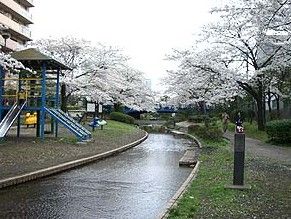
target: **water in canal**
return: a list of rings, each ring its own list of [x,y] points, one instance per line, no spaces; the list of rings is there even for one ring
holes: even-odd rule
[[[184,139],[175,139],[172,135],[156,134],[150,134],[147,140],[138,146],[123,153],[113,157],[93,163],[89,165],[49,177],[0,190],[0,218],[101,218],[120,218],[147,219],[156,218],[163,209],[165,209],[167,203],[191,172],[191,168],[179,167],[178,162],[190,142]]]

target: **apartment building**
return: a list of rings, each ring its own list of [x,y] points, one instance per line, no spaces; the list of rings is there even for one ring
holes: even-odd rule
[[[31,7],[34,7],[33,0],[0,0],[0,47],[4,52],[13,51],[17,48],[24,44],[28,41],[32,40],[31,36],[31,32],[28,26],[33,23],[32,21],[32,17],[29,11]]]

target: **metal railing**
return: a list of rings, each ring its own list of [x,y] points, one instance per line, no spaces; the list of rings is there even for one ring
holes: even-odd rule
[[[20,24],[13,20],[3,14],[0,13],[0,19],[3,24],[13,30],[17,32],[30,39],[31,39],[31,32],[28,27],[25,26]]]

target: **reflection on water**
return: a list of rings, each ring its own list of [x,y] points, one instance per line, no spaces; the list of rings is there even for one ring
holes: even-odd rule
[[[101,218],[143,218],[147,219],[154,218],[164,209],[167,202],[174,194],[189,174],[192,169],[179,167],[178,162],[190,142],[184,139],[176,139],[170,135],[158,134],[151,134],[147,140],[138,146],[114,157],[109,158],[89,165],[60,174],[27,183],[13,187],[0,190],[0,218]]]

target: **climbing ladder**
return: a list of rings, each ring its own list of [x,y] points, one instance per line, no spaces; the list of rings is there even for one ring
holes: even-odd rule
[[[68,129],[75,135],[77,136],[79,140],[83,141],[85,140],[89,140],[92,136],[90,132],[88,130],[78,123],[71,117],[61,110],[59,109],[45,108],[46,112],[48,113],[54,118],[62,124]]]

